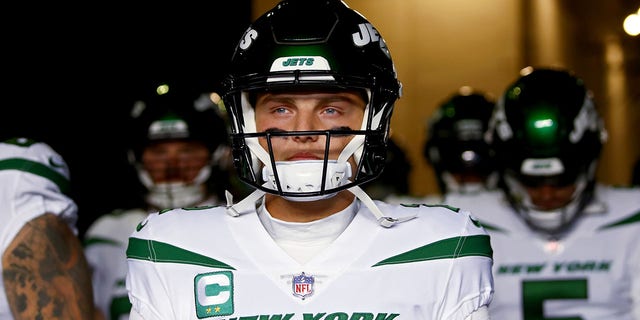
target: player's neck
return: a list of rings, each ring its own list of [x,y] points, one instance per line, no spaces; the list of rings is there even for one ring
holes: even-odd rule
[[[309,222],[321,219],[343,210],[353,202],[354,195],[348,191],[342,191],[332,197],[323,200],[304,202],[296,202],[287,200],[279,196],[269,194],[265,195],[266,207],[272,217],[281,220],[291,222]]]

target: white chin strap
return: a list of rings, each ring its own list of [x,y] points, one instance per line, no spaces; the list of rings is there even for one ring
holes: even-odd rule
[[[146,170],[138,167],[138,176],[143,185],[147,188],[148,192],[145,198],[147,203],[159,209],[185,207],[193,206],[204,200],[207,196],[207,191],[203,186],[211,174],[211,168],[205,165],[200,171],[192,183],[179,182],[165,183],[154,183]]]
[[[358,186],[353,186],[352,188],[346,189],[356,196],[370,211],[374,216],[379,225],[387,228],[391,227],[397,223],[401,223],[416,218],[416,215],[407,216],[405,217],[393,218],[385,216],[372,199]],[[233,197],[229,190],[225,191],[226,201],[227,202],[226,209],[227,214],[233,217],[237,217],[246,213],[255,212],[256,208],[256,204],[259,199],[265,195],[265,192],[259,189],[257,189],[239,202],[235,204],[233,202]]]

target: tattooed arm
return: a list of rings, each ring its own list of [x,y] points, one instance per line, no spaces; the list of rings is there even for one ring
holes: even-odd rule
[[[93,297],[90,272],[79,240],[66,224],[57,216],[50,214],[44,214],[26,224],[16,236],[2,256],[4,287],[13,315],[15,319],[99,319],[100,315],[95,311]]]

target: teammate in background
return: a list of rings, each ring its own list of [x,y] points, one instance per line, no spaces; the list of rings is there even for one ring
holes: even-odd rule
[[[427,139],[423,148],[423,154],[427,163],[433,167],[439,187],[439,193],[419,198],[403,195],[392,195],[384,199],[388,202],[395,203],[421,203],[432,204],[443,203],[448,193],[474,194],[491,191],[496,188],[498,176],[492,152],[488,144],[483,140],[495,103],[492,97],[485,93],[468,86],[463,86],[439,105],[427,122],[425,131]]]
[[[77,205],[67,194],[70,186],[68,167],[63,158],[47,144],[24,138],[15,138],[0,142],[0,251],[2,262],[0,278],[4,288],[0,292],[0,319],[102,319],[94,307],[90,271],[82,251],[81,243],[77,237]]]
[[[494,163],[493,154],[488,144],[483,140],[495,103],[493,98],[482,92],[467,86],[463,86],[440,105],[428,122],[427,127],[427,140],[424,146],[423,152],[427,162],[433,166],[442,196],[451,193],[472,193],[494,189],[497,182],[497,170]]]
[[[488,319],[487,308],[492,296],[491,249],[486,231],[475,223],[468,212],[444,207],[390,205],[370,198],[359,186],[378,176],[383,168],[392,110],[401,90],[387,46],[378,31],[362,16],[338,0],[284,0],[249,26],[232,57],[223,98],[232,119],[232,144],[235,164],[241,179],[257,189],[235,205],[231,200],[228,206],[196,210],[177,209],[153,214],[140,224],[129,240],[127,285],[132,303],[132,319],[393,319]]]
[[[458,207],[473,207],[481,223],[489,230],[494,251],[494,273],[496,289],[490,309],[493,320],[564,319],[610,319],[625,320],[640,319],[640,193],[640,189],[615,188],[597,183],[595,175],[599,155],[607,135],[589,91],[582,80],[567,70],[529,67],[523,70],[520,77],[508,87],[497,103],[487,136],[495,151],[502,178],[499,184],[504,193],[493,196],[447,198]]]
[[[126,247],[128,237],[135,228],[150,212],[170,208],[220,204],[229,175],[225,170],[231,167],[231,158],[226,125],[208,97],[190,94],[162,83],[151,97],[136,102],[132,110],[129,132],[130,142],[130,159],[145,190],[144,195],[146,207],[115,211],[98,218],[88,229],[85,236],[85,251],[93,272],[93,279],[96,303],[110,319],[127,319],[131,306],[124,283],[126,274]]]

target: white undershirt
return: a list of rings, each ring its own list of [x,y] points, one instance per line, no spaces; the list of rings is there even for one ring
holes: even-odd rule
[[[304,264],[309,261],[321,251],[328,246],[344,231],[354,218],[358,208],[357,202],[355,199],[353,203],[343,210],[322,219],[310,222],[289,222],[278,219],[272,217],[263,204],[258,209],[258,215],[263,225],[267,231],[279,246],[294,259],[300,263]]]

